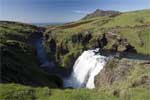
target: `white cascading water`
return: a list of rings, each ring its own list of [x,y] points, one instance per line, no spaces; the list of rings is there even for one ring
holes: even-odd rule
[[[108,58],[104,56],[102,56],[99,54],[98,53],[99,49],[94,49],[96,50],[88,50],[83,52],[81,56],[79,56],[75,63],[73,67],[73,71],[70,77],[66,79],[64,79],[64,87],[82,88],[91,88],[89,89],[95,88],[94,79],[97,74],[98,76],[98,74],[103,68],[106,63]]]

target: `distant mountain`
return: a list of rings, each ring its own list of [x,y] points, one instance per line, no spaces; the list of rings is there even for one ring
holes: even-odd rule
[[[121,13],[118,11],[112,11],[110,10],[106,11],[98,9],[97,10],[92,13],[91,13],[87,15],[82,19],[86,19],[91,18],[102,16],[115,16]]]

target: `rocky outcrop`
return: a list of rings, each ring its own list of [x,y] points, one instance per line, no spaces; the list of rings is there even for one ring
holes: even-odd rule
[[[71,39],[73,43],[82,43],[83,45],[89,42],[92,37],[92,33],[88,31],[87,31],[85,32],[84,32],[72,35]]]
[[[103,49],[107,49],[117,52],[125,52],[136,53],[136,51],[134,47],[127,41],[128,40],[124,38],[117,34],[118,33],[112,32],[107,32],[105,33],[100,37],[97,39],[97,43],[99,48]]]
[[[127,88],[134,87],[139,87],[150,86],[149,81],[150,83],[150,74],[149,74],[144,71],[149,70],[150,70],[149,68],[150,64],[149,60],[139,60],[123,58],[122,59],[114,58],[110,58],[108,62],[100,73],[96,77],[95,83],[97,88],[108,87],[119,88],[123,88],[123,87]]]
[[[54,53],[56,52],[56,41],[52,38],[49,43],[50,47],[50,51]]]
[[[106,46],[108,42],[108,41],[105,34],[103,34],[102,37],[97,40],[98,46],[100,48],[104,48],[104,46]]]
[[[89,42],[92,37],[92,33],[88,31],[86,33],[85,31],[85,36],[83,37],[82,44],[84,45],[88,43],[89,43]]]
[[[121,37],[121,36],[114,32],[109,31],[111,32],[106,32],[98,37],[94,40],[90,41],[91,46],[94,48],[101,48],[102,52],[104,50],[108,50],[112,52],[129,53],[137,53],[136,48],[135,50],[134,46],[131,45],[126,38]]]
[[[83,37],[82,33],[80,33],[72,35],[72,39],[71,37],[73,43],[80,43],[82,41]]]

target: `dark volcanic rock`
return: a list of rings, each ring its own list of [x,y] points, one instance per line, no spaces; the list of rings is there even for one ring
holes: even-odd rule
[[[50,48],[51,52],[55,53],[56,51],[56,43],[54,39],[53,38],[51,39],[49,45],[50,43]]]

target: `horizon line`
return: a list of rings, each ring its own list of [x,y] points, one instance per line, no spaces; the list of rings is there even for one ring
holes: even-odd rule
[[[52,21],[46,22],[48,21],[44,22],[45,21],[41,22],[36,22],[32,21],[34,22],[30,21],[32,22],[26,22],[28,21],[24,22],[26,21],[12,20],[0,19],[0,21],[4,21],[13,22],[23,23],[30,24],[39,24],[37,23],[41,24],[44,23],[42,24],[47,23],[68,23],[80,20],[81,18],[82,20],[82,17],[77,20],[67,21],[62,21],[56,22]],[[145,9],[141,9],[129,10],[122,11],[116,10],[106,9],[102,9],[98,8],[99,10],[108,11],[118,11],[123,13],[130,12],[139,11],[146,10],[150,10],[150,8]],[[90,11],[92,12],[86,14],[85,16],[89,14],[94,12],[96,10],[97,10],[96,8],[94,11]]]

